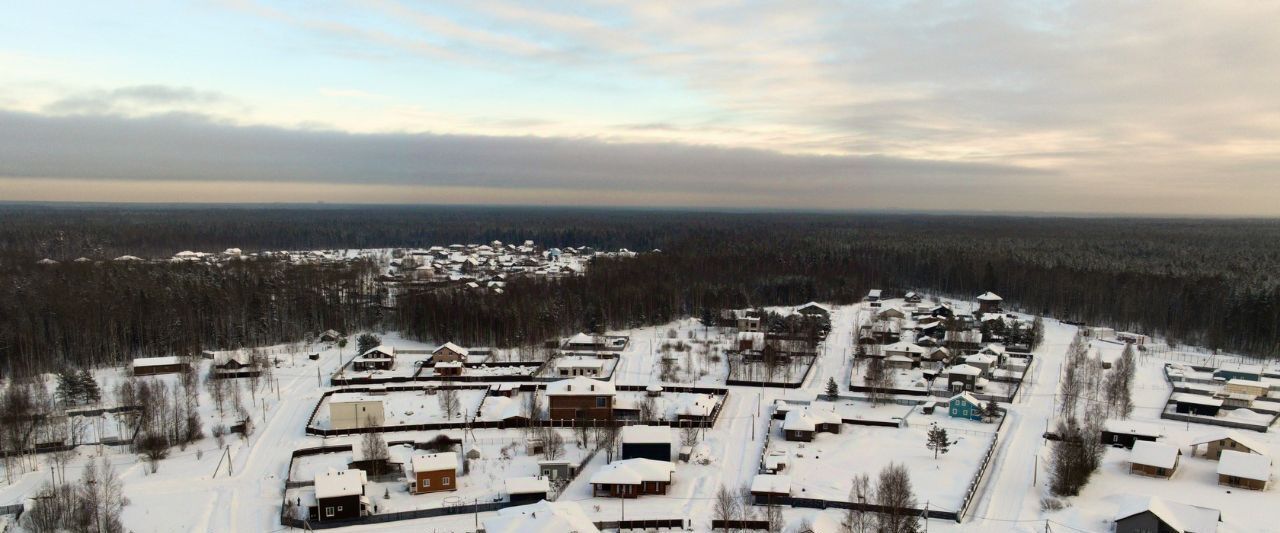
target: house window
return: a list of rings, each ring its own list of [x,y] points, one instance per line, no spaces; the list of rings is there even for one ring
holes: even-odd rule
[[[425,488],[430,487],[430,479],[423,479],[422,482],[422,486]]]
[[[328,517],[333,517],[334,515],[334,508],[332,507],[326,507],[325,510],[325,516]]]
[[[951,410],[952,415],[958,415],[959,413],[959,412],[958,408],[953,407]]]
[[[449,486],[450,484],[450,479],[452,479],[448,477],[444,477],[442,483],[443,486]]]
[[[344,509],[343,508],[342,506],[337,506],[337,511],[340,512]]]
[[[598,397],[596,400],[596,407],[606,407],[607,405],[607,398],[602,397]]]

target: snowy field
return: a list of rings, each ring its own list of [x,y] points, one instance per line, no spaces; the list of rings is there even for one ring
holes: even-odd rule
[[[783,439],[780,423],[776,424],[767,453],[783,453],[787,457],[785,469],[778,473],[791,476],[793,483],[792,495],[797,497],[847,501],[853,475],[864,473],[874,479],[881,469],[892,462],[906,465],[918,499],[922,502],[928,501],[934,509],[955,510],[959,508],[967,486],[972,480],[984,455],[991,444],[996,425],[938,416],[915,415],[909,427],[895,428],[843,425],[840,434],[817,433],[813,442],[790,442]],[[933,452],[925,446],[929,424],[934,421],[948,429],[950,439],[955,442],[947,453],[934,459]]]
[[[460,422],[474,418],[475,414],[487,392],[487,387],[475,389],[459,389],[456,393],[460,409],[451,417],[447,416],[441,404],[443,396],[439,391],[432,393],[430,388],[422,391],[393,391],[377,397],[383,400],[384,416],[384,427],[413,424],[425,424],[451,422]],[[319,429],[330,429],[329,404],[331,396],[322,401],[310,426]]]

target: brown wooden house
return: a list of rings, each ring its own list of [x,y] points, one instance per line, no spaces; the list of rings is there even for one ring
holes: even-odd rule
[[[667,489],[672,482],[675,468],[673,463],[642,458],[634,458],[619,461],[606,465],[590,479],[594,497],[610,497],[633,498],[643,495],[654,494],[666,494]]]
[[[178,373],[185,371],[190,366],[186,363],[182,362],[180,358],[175,356],[165,357],[139,358],[132,361],[131,367],[133,375],[138,376]]]
[[[1220,485],[1256,490],[1265,490],[1270,478],[1271,461],[1268,457],[1259,454],[1227,450],[1221,452],[1217,471]]]
[[[1181,451],[1176,447],[1152,441],[1136,441],[1130,455],[1130,473],[1155,477],[1170,478],[1176,471],[1180,461]]]
[[[317,505],[312,514],[319,521],[335,520],[357,518],[367,514],[371,504],[365,494],[365,486],[367,479],[365,472],[358,469],[338,470],[331,469],[316,476],[314,484]]]
[[[595,380],[583,377],[576,377],[549,383],[546,388],[546,394],[548,398],[548,417],[554,420],[608,420],[613,418],[615,390],[613,383]]]
[[[465,362],[470,351],[451,342],[448,342],[434,349],[431,356],[431,361],[436,363],[445,362]]]
[[[415,495],[436,492],[457,490],[457,473],[458,459],[455,451],[430,454],[421,454],[413,456],[411,461],[412,473],[412,478],[409,483],[410,492]]]

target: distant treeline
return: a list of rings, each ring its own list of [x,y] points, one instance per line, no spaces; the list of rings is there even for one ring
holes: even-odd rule
[[[700,317],[724,308],[822,301],[853,302],[871,288],[914,290],[966,298],[991,289],[1021,310],[1171,337],[1175,341],[1262,355],[1280,352],[1280,285],[1273,274],[1280,265],[1280,221],[1111,219],[901,215],[688,213],[671,211],[404,207],[262,208],[147,208],[0,206],[0,360],[8,371],[61,363],[119,360],[132,355],[290,340],[309,330],[386,326],[428,339],[499,345],[530,344],[579,330],[658,323],[682,316]],[[433,291],[403,295],[398,311],[382,316],[368,265],[323,268],[262,261],[231,267],[172,264],[67,264],[74,257],[109,258],[117,255],[166,256],[183,249],[214,251],[231,246],[250,250],[418,246],[495,240],[532,240],[548,247],[587,244],[609,249],[662,250],[629,259],[597,260],[584,276],[555,281],[515,280],[504,293]],[[35,261],[47,256],[65,263],[40,267]]]

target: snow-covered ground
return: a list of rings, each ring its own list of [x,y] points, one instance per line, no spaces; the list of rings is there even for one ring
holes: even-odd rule
[[[1125,468],[1126,449],[1108,449],[1102,469],[1079,496],[1067,499],[1065,510],[1047,513],[1039,507],[1045,495],[1048,449],[1042,436],[1055,411],[1058,376],[1065,351],[1077,327],[1045,319],[1046,338],[1003,425],[992,462],[962,523],[930,520],[930,531],[999,532],[1041,532],[1049,520],[1050,530],[1107,532],[1120,495],[1147,494],[1223,510],[1222,533],[1269,531],[1280,521],[1280,509],[1273,504],[1275,487],[1261,493],[1218,487],[1212,477],[1214,462],[1188,455],[1187,442],[1215,427],[1158,419],[1169,391],[1160,369],[1165,362],[1222,357],[1189,349],[1140,355],[1133,419],[1162,427],[1166,440],[1184,450],[1183,469],[1169,481],[1127,475]],[[210,436],[172,454],[155,474],[126,449],[81,445],[67,472],[72,477],[101,452],[119,471],[131,502],[122,519],[132,531],[279,531],[278,515],[292,450],[345,443],[358,446],[359,436],[321,438],[303,433],[321,393],[331,389],[326,378],[354,355],[354,347],[280,345],[264,350],[281,362],[273,377],[279,380],[279,394],[259,392],[250,411],[257,429],[246,440],[232,435],[220,449]],[[749,484],[756,473],[775,399],[812,399],[823,394],[828,378],[834,378],[844,396],[851,371],[852,333],[863,305],[833,307],[832,331],[799,390],[730,387],[716,426],[699,431],[695,455],[708,462],[679,463],[668,495],[643,497],[625,502],[625,518],[689,518],[696,530],[705,531],[711,518],[715,491],[722,485],[734,490]],[[907,463],[920,501],[944,509],[973,474],[975,449],[984,452],[991,425],[914,412],[903,429],[844,425],[842,436],[824,435],[806,448],[818,457],[796,466],[810,472],[797,478],[801,487],[843,498],[850,475],[858,471],[875,472],[883,462]],[[724,359],[714,360],[730,334],[690,319],[617,333],[631,336],[628,347],[618,355],[613,382],[631,385],[672,383],[724,386]],[[521,430],[397,431],[388,440],[428,441],[441,434],[475,443],[483,454],[465,479],[466,491],[411,497],[389,486],[373,485],[368,492],[382,510],[442,505],[448,497],[485,499],[500,495],[502,478],[536,474],[536,458],[525,455]],[[593,520],[615,520],[623,516],[622,500],[592,497],[588,478],[604,464],[604,454],[597,454],[559,499],[577,502]],[[363,526],[360,531],[472,531],[475,516],[463,515]],[[50,475],[42,456],[35,471],[15,472],[14,482],[0,487],[0,506],[27,500]],[[961,442],[935,462],[921,432],[933,421],[948,427]],[[387,411],[417,417],[439,409],[434,398],[411,394]],[[691,347],[688,351],[666,350],[679,361],[674,380],[662,380],[662,358],[671,330]],[[295,479],[350,460],[345,454],[335,454],[299,465]],[[873,408],[853,402],[852,412],[890,420],[911,408],[895,405]],[[838,519],[838,512],[788,508],[783,511],[790,530],[821,513]],[[206,426],[231,423],[232,416],[220,417],[206,393],[202,392],[200,415]],[[118,369],[95,372],[105,392],[121,379]],[[1266,443],[1273,458],[1280,452],[1275,431],[1249,435]],[[1099,340],[1093,344],[1104,359],[1116,358],[1119,345]],[[566,430],[566,459],[586,456]],[[463,398],[463,411],[473,417],[480,403],[480,395]],[[487,416],[518,409],[524,398],[518,396],[507,407],[495,405]],[[413,344],[386,333],[384,343],[408,346]],[[697,343],[705,337],[707,352],[698,353]],[[853,445],[824,448],[851,438]],[[319,352],[319,360],[310,361],[305,354]]]
[[[378,397],[383,401],[384,415],[384,428],[401,425],[459,422],[473,418],[487,392],[487,387],[455,390],[460,409],[449,418],[442,407],[443,395],[430,389],[419,391],[394,391]],[[320,429],[330,429],[329,404],[330,397],[326,397],[317,410],[311,426]]]

